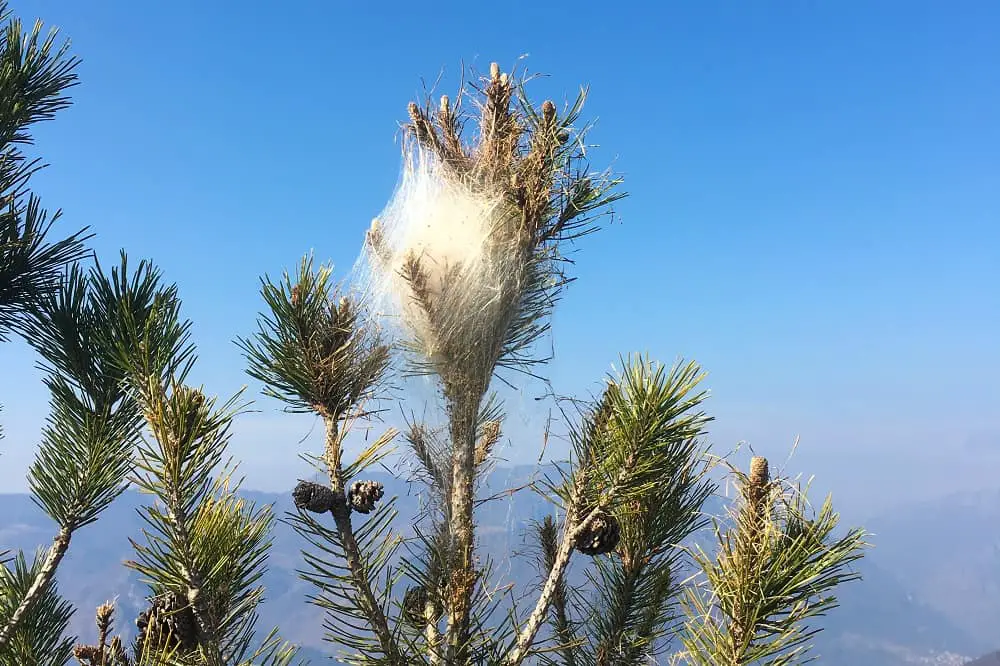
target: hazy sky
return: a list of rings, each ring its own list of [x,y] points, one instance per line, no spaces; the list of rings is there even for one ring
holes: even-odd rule
[[[1000,472],[1000,112],[1000,6],[993,2],[846,2],[484,3],[160,2],[13,1],[16,13],[60,26],[84,61],[74,107],[39,131],[38,151],[53,165],[35,180],[46,206],[64,208],[64,231],[89,224],[98,235],[93,245],[106,263],[124,246],[133,258],[152,258],[180,289],[202,356],[196,379],[223,395],[248,382],[234,337],[251,333],[259,307],[258,276],[291,267],[310,249],[345,273],[354,261],[366,227],[390,197],[399,172],[398,126],[410,101],[443,72],[441,91],[453,94],[462,60],[484,72],[492,59],[508,68],[524,53],[528,70],[549,74],[532,92],[564,102],[584,83],[592,87],[586,117],[598,117],[592,163],[621,171],[632,196],[618,207],[620,221],[580,243],[574,283],[554,319],[556,360],[547,371],[559,393],[589,392],[622,352],[645,351],[669,363],[681,355],[705,365],[720,452],[747,438],[759,452],[784,460],[796,435],[802,438],[793,463],[850,505],[996,485]],[[46,396],[26,347],[15,342],[0,347],[0,401],[7,438],[0,442],[0,485],[19,490],[46,411]],[[261,412],[240,419],[234,446],[252,487],[285,488],[305,469],[294,453],[307,450],[311,420],[282,416],[271,401],[259,401]],[[538,438],[526,437],[507,451],[515,462],[537,457]]]

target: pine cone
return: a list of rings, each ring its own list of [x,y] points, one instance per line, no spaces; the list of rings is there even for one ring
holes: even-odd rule
[[[136,640],[136,655],[141,656],[146,642],[149,641],[152,649],[157,650],[163,647],[170,649],[178,649],[182,652],[187,652],[197,648],[197,627],[193,612],[189,604],[178,594],[168,593],[154,597],[150,601],[150,607],[141,613],[135,622],[140,632]]]
[[[317,513],[324,513],[330,511],[334,505],[335,494],[332,490],[322,485],[316,483],[300,480],[292,493],[294,503],[297,508],[303,508],[309,511]]]
[[[412,626],[419,628],[426,626],[425,610],[430,597],[425,587],[419,585],[408,588],[404,595],[402,606],[404,619]],[[440,604],[435,603],[434,608],[434,621],[440,620],[443,614],[443,610]]]
[[[621,535],[620,524],[614,516],[601,511],[591,522],[588,528],[582,531],[575,540],[574,547],[583,554],[593,556],[608,554],[614,551],[619,544]]]
[[[354,511],[364,514],[368,514],[374,509],[377,502],[382,499],[384,492],[384,486],[379,482],[367,480],[369,481],[357,481],[352,484],[348,494],[348,502]]]

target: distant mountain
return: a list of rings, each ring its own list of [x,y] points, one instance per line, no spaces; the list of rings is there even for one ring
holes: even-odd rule
[[[966,663],[964,666],[1000,666],[1000,651],[998,651],[987,655]]]
[[[940,610],[943,615],[989,649],[1000,649],[1000,516],[1000,491],[956,494],[934,501],[910,505],[869,521],[867,526],[874,534],[875,547],[870,558],[891,572],[894,578],[906,587],[916,600]]]
[[[947,533],[948,512],[959,508],[949,504],[938,513],[923,508],[923,514],[935,516],[933,523],[918,523],[916,535],[907,531],[909,513],[880,518],[875,551],[858,565],[865,580],[846,585],[839,593],[843,605],[822,620],[823,631],[815,641],[821,663],[831,666],[907,666],[911,664],[955,666],[997,647],[991,633],[966,631],[966,625],[955,620],[953,603],[933,593],[941,588],[927,585],[927,579],[945,575],[935,572],[930,554],[908,550],[926,534]],[[144,604],[145,585],[120,562],[133,556],[127,537],[139,536],[142,523],[136,511],[146,498],[130,491],[117,500],[97,523],[79,531],[59,572],[60,591],[78,606],[71,630],[85,639],[93,639],[93,609],[108,598],[117,596],[123,620],[118,630],[131,634],[130,623]],[[531,468],[500,468],[487,481],[482,493],[500,498],[477,507],[482,553],[490,555],[499,574],[527,589],[539,579],[533,564],[532,545],[526,538],[527,527],[550,511],[545,502],[529,491],[504,492],[523,484]],[[333,653],[323,641],[322,612],[305,601],[312,588],[297,577],[295,570],[301,566],[301,540],[287,524],[277,523],[267,573],[262,582],[268,593],[261,610],[260,628],[281,627],[283,637],[306,647],[313,658]],[[26,495],[0,495],[0,547],[31,551],[50,542],[55,528]],[[409,485],[385,474],[370,475],[385,484],[387,496],[399,496],[397,526],[407,535],[418,502]],[[273,504],[278,518],[291,508],[290,496],[247,492],[248,499]],[[962,551],[941,560],[951,566],[963,566]],[[968,603],[978,608],[988,607],[990,601],[971,597]],[[974,540],[963,543],[970,553],[980,553],[980,545]],[[720,511],[722,502],[713,500],[710,510]],[[911,578],[913,571],[924,572],[925,579]],[[986,538],[981,526],[976,533]]]

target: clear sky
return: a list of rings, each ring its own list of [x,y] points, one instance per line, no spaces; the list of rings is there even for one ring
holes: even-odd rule
[[[592,86],[586,117],[597,117],[593,163],[621,171],[632,197],[618,206],[620,221],[579,244],[577,276],[553,322],[557,358],[547,372],[559,393],[587,393],[622,352],[647,351],[659,359],[694,358],[708,369],[714,439],[722,452],[744,438],[765,455],[784,460],[796,435],[802,437],[793,465],[854,505],[995,485],[1000,468],[1000,5],[990,1],[754,2],[477,3],[171,2],[20,0],[11,5],[25,20],[40,16],[69,35],[83,62],[75,106],[38,132],[38,150],[52,165],[35,182],[46,206],[65,209],[64,230],[89,224],[98,235],[92,244],[106,263],[124,246],[133,258],[152,258],[179,288],[201,352],[198,380],[223,395],[248,382],[234,337],[251,333],[259,307],[258,276],[291,267],[309,249],[345,273],[353,263],[367,225],[390,197],[399,172],[398,126],[408,103],[443,71],[442,91],[453,93],[462,60],[485,71],[492,59],[550,75],[533,92],[563,102],[583,83]],[[44,417],[46,396],[24,345],[0,346],[0,415],[8,435],[0,444],[0,485],[19,490]],[[260,413],[241,418],[234,445],[252,487],[285,488],[304,468],[294,455],[312,422],[280,415],[271,401],[259,401]],[[509,459],[527,462],[537,456],[538,442],[528,437],[508,450]]]

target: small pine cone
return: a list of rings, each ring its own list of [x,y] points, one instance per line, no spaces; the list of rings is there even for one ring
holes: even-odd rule
[[[369,481],[357,481],[352,484],[348,494],[348,502],[353,510],[363,514],[368,514],[374,509],[377,502],[382,499],[384,492],[384,486],[379,482],[367,480]]]
[[[324,513],[330,511],[334,505],[335,494],[332,490],[322,485],[316,483],[300,480],[292,493],[294,503],[297,508],[304,509],[316,513]]]
[[[746,492],[747,499],[754,511],[762,516],[765,510],[765,499],[769,491],[770,479],[769,465],[767,459],[759,456],[756,456],[751,459],[750,466],[750,472],[748,476],[748,488]]]
[[[766,458],[760,456],[756,456],[751,459],[749,479],[752,486],[757,487],[762,487],[769,482],[770,475],[768,462]]]
[[[184,650],[189,650],[197,647],[197,626],[193,611],[189,603],[178,595],[171,594],[165,598],[165,612],[161,613],[160,618],[163,624],[169,631],[172,640]]]
[[[574,543],[574,547],[583,554],[593,556],[608,554],[614,551],[619,544],[621,535],[620,525],[616,518],[610,514],[601,511],[591,522],[588,528],[582,531],[577,537]]]
[[[425,626],[427,622],[425,615],[426,607],[430,597],[425,587],[418,585],[407,589],[402,602],[403,614],[405,621],[416,628],[421,628]],[[443,614],[443,610],[439,604],[435,602],[434,609],[434,620],[440,620]]]

